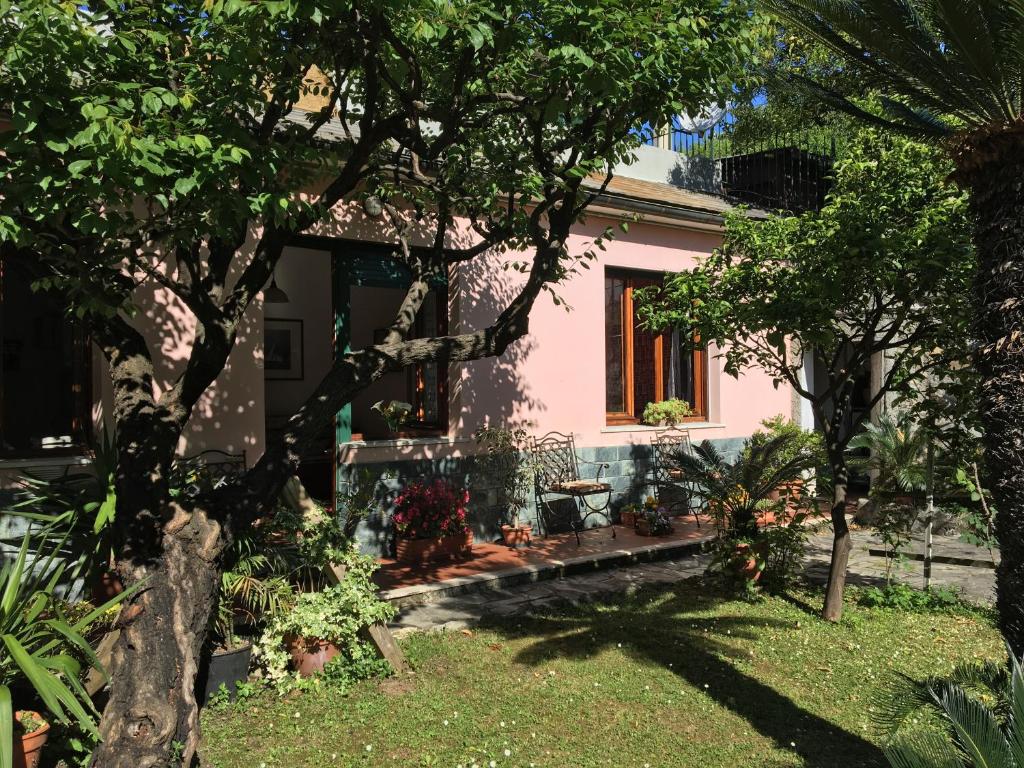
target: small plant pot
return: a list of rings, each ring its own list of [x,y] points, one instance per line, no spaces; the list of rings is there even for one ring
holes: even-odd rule
[[[660,530],[656,530],[651,522],[643,518],[639,518],[636,522],[635,528],[638,535],[645,536],[664,536],[672,532],[672,528],[663,528]]]
[[[473,537],[471,531],[460,535],[426,539],[410,539],[398,538],[396,545],[396,558],[401,562],[416,564],[452,560],[464,559],[472,555],[472,549]]]
[[[124,585],[118,574],[111,570],[104,570],[95,576],[90,589],[90,594],[93,604],[97,606],[102,605],[116,597],[124,591]]]
[[[529,547],[532,542],[532,524],[525,524],[516,526],[505,524],[501,526],[502,535],[505,545],[516,549]]]
[[[762,572],[759,567],[757,558],[752,550],[750,544],[736,544],[730,563],[737,576],[745,581],[756,582],[761,578]]]
[[[636,512],[632,510],[622,510],[620,513],[620,517],[621,525],[628,528],[635,528],[637,523],[638,516]]]
[[[237,694],[237,683],[247,682],[252,650],[252,643],[246,643],[238,647],[213,651],[205,670],[201,668],[197,681],[197,699],[205,706],[213,695],[217,694],[223,684],[228,692],[230,701],[234,701]]]
[[[317,638],[308,638],[290,635],[285,637],[285,643],[291,657],[293,666],[301,677],[309,677],[324,670],[327,663],[340,654],[340,648],[325,640]]]
[[[44,746],[49,736],[50,726],[38,713],[29,711],[18,711],[14,713],[15,720],[20,723],[24,715],[31,715],[43,722],[42,726],[30,733],[15,734],[13,746],[13,768],[36,768],[39,764]]]

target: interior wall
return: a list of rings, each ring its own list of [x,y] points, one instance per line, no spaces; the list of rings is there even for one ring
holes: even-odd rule
[[[284,250],[276,271],[276,284],[288,297],[288,303],[264,303],[264,327],[268,319],[302,320],[302,364],[301,378],[288,380],[267,377],[264,370],[265,405],[267,424],[270,429],[281,426],[306,400],[330,368],[333,358],[333,334],[334,330],[331,258],[330,252],[303,248],[288,247]],[[333,425],[326,425],[325,430],[329,440]]]
[[[352,349],[361,349],[373,344],[375,331],[389,328],[406,293],[404,288],[384,288],[361,286],[353,286],[350,290],[350,329]],[[382,417],[370,408],[375,403],[382,400],[408,401],[408,371],[388,373],[371,387],[357,395],[352,404],[352,426],[353,436],[361,434],[365,440],[387,439],[392,437]]]

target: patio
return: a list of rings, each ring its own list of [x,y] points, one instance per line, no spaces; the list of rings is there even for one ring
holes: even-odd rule
[[[528,549],[513,549],[500,543],[474,543],[471,557],[466,560],[425,564],[409,564],[386,558],[380,560],[381,565],[375,576],[383,598],[401,605],[419,604],[470,591],[498,588],[648,561],[666,559],[696,552],[715,535],[711,520],[703,517],[699,529],[693,517],[674,518],[674,532],[662,537],[639,536],[633,529],[616,525],[614,539],[609,528],[594,528],[582,534],[579,546],[572,532],[536,538]]]

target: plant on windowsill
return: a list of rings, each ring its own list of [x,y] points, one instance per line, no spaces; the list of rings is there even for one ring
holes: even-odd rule
[[[467,515],[466,505],[469,497],[468,491],[456,487],[447,481],[439,478],[429,483],[414,482],[405,487],[398,495],[395,501],[392,523],[396,536],[396,556],[399,561],[417,563],[462,558],[471,554],[472,534],[466,521]]]
[[[675,398],[656,402],[648,403],[643,410],[642,421],[645,425],[654,426],[674,426],[682,422],[694,413],[690,405],[687,401]]]
[[[378,412],[384,420],[388,428],[392,432],[398,432],[402,427],[408,421],[414,407],[410,403],[392,400],[388,401],[382,401],[375,402],[370,409]]]
[[[515,548],[530,547],[533,527],[531,523],[520,520],[519,513],[529,502],[530,471],[528,462],[525,458],[528,433],[525,429],[485,426],[476,430],[474,434],[477,445],[482,451],[477,460],[482,474],[497,482],[499,502],[505,522],[501,526],[503,540],[506,545]]]

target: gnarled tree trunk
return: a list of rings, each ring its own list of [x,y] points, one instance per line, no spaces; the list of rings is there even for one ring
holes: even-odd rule
[[[979,262],[977,278],[975,332],[980,344],[974,362],[982,379],[980,414],[984,432],[985,462],[990,475],[996,516],[995,532],[1002,556],[996,575],[997,608],[1000,628],[1017,657],[1024,653],[1024,121],[1014,125],[970,135],[957,154],[958,180],[970,190],[970,200],[975,226],[975,243]]]
[[[110,696],[99,728],[104,741],[94,753],[92,764],[98,768],[145,768],[175,764],[189,766],[199,746],[198,709],[194,691],[200,653],[216,603],[219,575],[216,561],[225,544],[221,526],[201,509],[186,509],[172,503],[169,519],[163,526],[162,553],[152,564],[120,563],[118,569],[132,581],[143,581],[139,594],[122,610],[121,635],[112,660]]]

